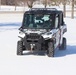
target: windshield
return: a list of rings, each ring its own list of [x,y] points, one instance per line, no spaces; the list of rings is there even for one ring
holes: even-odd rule
[[[52,21],[52,15],[46,14],[26,14],[24,18],[23,26],[26,28],[30,28],[29,29],[33,28],[34,29],[35,28],[40,29],[51,28],[52,23],[53,19]]]

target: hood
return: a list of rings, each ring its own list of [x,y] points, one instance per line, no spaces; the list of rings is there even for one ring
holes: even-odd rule
[[[46,33],[48,31],[45,29],[25,29],[22,31],[26,34],[34,33],[41,34]]]

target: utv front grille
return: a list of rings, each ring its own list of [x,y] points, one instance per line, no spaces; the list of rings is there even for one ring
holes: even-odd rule
[[[27,42],[33,42],[37,43],[39,41],[37,40],[27,39]]]
[[[36,33],[31,33],[25,36],[27,37],[25,38],[30,39],[35,39],[33,40],[38,39],[41,38],[39,37],[41,36]]]

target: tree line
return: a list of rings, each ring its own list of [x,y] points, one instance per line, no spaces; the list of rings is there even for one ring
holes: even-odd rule
[[[0,0],[0,6],[3,5],[12,5],[10,6],[14,5],[15,7],[18,6],[25,6],[23,7],[28,6],[30,8],[32,8],[35,3],[37,2],[43,4],[46,9],[47,5],[51,6],[55,6],[53,5],[58,6],[61,4],[63,5],[64,18],[66,15],[66,5],[71,5],[72,9],[71,7],[71,18],[74,18],[74,5],[76,5],[76,0]],[[16,9],[15,8],[15,10],[16,10]]]

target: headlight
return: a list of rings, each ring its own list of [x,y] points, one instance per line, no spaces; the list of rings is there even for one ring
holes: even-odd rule
[[[48,32],[44,34],[42,34],[42,35],[45,40],[47,40],[51,38],[52,38],[52,32]]]
[[[18,37],[23,38],[25,37],[25,33],[24,33],[20,31]]]

